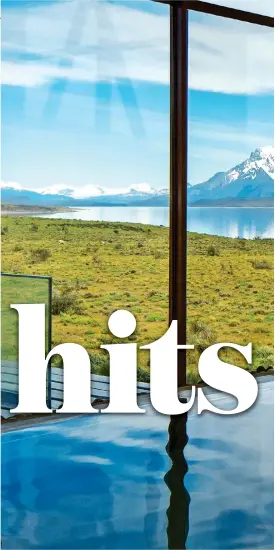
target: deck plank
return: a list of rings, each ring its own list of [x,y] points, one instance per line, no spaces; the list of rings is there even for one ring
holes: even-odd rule
[[[9,411],[17,405],[18,399],[18,367],[16,362],[8,361],[3,361],[1,367],[1,414],[2,418],[7,418],[11,415]],[[51,408],[54,410],[58,408],[63,402],[63,370],[52,366],[51,371]],[[91,401],[98,398],[109,400],[110,384],[109,376],[91,374]],[[150,387],[148,383],[138,382],[137,387],[137,394],[148,394],[150,390]]]

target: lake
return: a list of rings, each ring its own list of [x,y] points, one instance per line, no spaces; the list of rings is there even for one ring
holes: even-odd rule
[[[274,213],[273,208],[220,208],[206,207],[202,208],[192,207],[188,209],[188,231],[232,237],[240,237],[251,239],[256,237],[267,238],[273,238],[274,228]],[[77,219],[89,221],[127,222],[169,226],[169,207],[82,207],[68,212],[43,215],[37,217],[72,219]]]

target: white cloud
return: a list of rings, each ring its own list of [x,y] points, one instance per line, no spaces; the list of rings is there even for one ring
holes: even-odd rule
[[[102,457],[89,455],[74,455],[69,457],[70,460],[74,462],[91,464],[110,465],[114,464],[111,460]]]
[[[189,32],[190,40],[190,67],[189,71],[190,85],[192,89],[198,90],[239,94],[247,93],[256,94],[273,92],[273,30],[255,25],[219,18],[202,16],[198,21],[192,21]]]
[[[6,181],[1,181],[0,184],[0,188],[4,188],[6,187],[11,188],[17,190],[21,190],[23,189],[22,185],[16,182]]]
[[[274,4],[273,0],[261,0],[261,2],[258,0],[215,0],[215,4],[217,4],[233,8],[260,14],[273,17],[274,15]]]
[[[169,22],[168,11],[166,16],[99,1],[81,0],[73,0],[69,2],[59,2],[55,4],[47,4],[26,10],[20,8],[4,10],[2,79],[4,84],[28,87],[46,85],[50,86],[57,77],[79,82],[112,81],[119,79],[128,79],[133,85],[135,80],[169,85]],[[259,26],[208,16],[190,16],[190,89],[240,94],[250,94],[267,93],[273,90],[273,31]],[[22,53],[26,53],[41,56],[39,60],[23,60]]]
[[[68,186],[63,184],[59,184],[57,185],[51,185],[45,188],[39,190],[44,194],[65,194],[66,190],[66,194],[70,195],[75,198],[79,199],[94,196],[94,197],[103,195],[105,190],[95,185],[89,184],[85,184],[80,187]]]
[[[196,118],[190,119],[189,128],[189,139],[201,140],[201,142],[205,144],[211,140],[211,143],[216,142],[216,146],[222,143],[230,144],[230,148],[232,151],[232,143],[236,147],[245,146],[249,151],[261,144],[265,145],[265,144],[273,141],[273,124],[261,123],[252,119],[248,115],[247,119],[243,125],[234,124],[230,125],[214,120],[207,121]]]
[[[22,190],[35,191],[43,194],[60,195],[65,194],[76,199],[81,199],[91,197],[99,197],[103,195],[111,195],[126,194],[134,192],[145,194],[154,194],[155,190],[147,183],[138,183],[128,187],[108,188],[99,187],[93,184],[71,185],[69,186],[65,184],[53,184],[46,187],[36,187],[35,189],[32,187],[24,187],[20,184],[16,182],[1,181],[1,188],[11,188],[17,190]]]

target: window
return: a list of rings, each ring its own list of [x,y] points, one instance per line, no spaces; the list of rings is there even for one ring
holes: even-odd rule
[[[168,6],[156,4],[150,1],[48,2],[34,1],[26,3],[14,2],[4,3],[3,48],[3,177],[4,181],[3,202],[23,205],[29,216],[22,218],[8,218],[10,242],[4,236],[3,249],[3,269],[9,273],[53,276],[53,345],[66,342],[79,343],[87,349],[91,357],[93,373],[108,374],[108,356],[98,347],[113,340],[107,325],[109,314],[120,308],[129,310],[137,317],[137,330],[129,339],[144,345],[161,336],[168,327],[169,291],[169,223],[170,23]],[[149,381],[148,352],[143,350],[139,358],[139,378]],[[39,216],[34,223],[31,215]]]
[[[271,29],[248,23],[189,11],[189,86],[188,115],[188,261],[187,311],[188,341],[197,344],[197,353],[189,353],[188,372],[193,380],[199,353],[212,343],[233,341],[243,346],[252,340],[254,349],[252,369],[272,366],[273,330],[272,298],[273,278],[273,188],[274,182],[273,113],[273,33]]]
[[[111,338],[107,326],[108,315],[116,308],[127,307],[137,316],[139,341],[145,343],[162,335],[167,327],[169,302],[171,319],[178,319],[180,344],[186,341],[186,307],[189,326],[195,316],[204,317],[205,312],[200,307],[199,286],[193,291],[187,307],[186,296],[195,280],[197,250],[192,248],[195,236],[189,237],[188,275],[186,270],[187,252],[187,231],[235,237],[270,237],[273,229],[270,211],[262,218],[259,209],[251,217],[248,210],[239,210],[232,222],[221,209],[209,220],[205,206],[198,211],[194,205],[187,210],[187,202],[195,202],[198,184],[238,166],[259,148],[272,145],[272,34],[269,4],[261,3],[260,15],[255,14],[252,0],[237,6],[251,11],[255,15],[232,13],[232,2],[228,6],[199,2],[155,2],[151,1],[45,2],[4,2],[3,47],[3,202],[38,208],[38,230],[30,233],[32,220],[8,218],[15,249],[23,241],[23,250],[13,255],[3,239],[3,267],[6,272],[53,276],[54,309],[53,342],[76,341],[84,345],[95,359],[95,368],[104,373],[106,365],[96,352],[99,344]],[[250,266],[253,274],[260,274],[270,282],[270,269]],[[148,379],[147,360],[144,353],[141,357],[142,376]],[[209,258],[213,258],[213,266],[222,259],[214,254],[210,244]],[[181,382],[185,382],[185,363],[180,363]],[[262,315],[269,319],[270,312],[265,304]],[[48,258],[41,261],[38,251],[42,249]],[[168,201],[170,205],[171,226],[168,230]],[[260,341],[268,346],[269,331]],[[169,133],[171,137],[169,195]],[[42,207],[58,209],[46,214]],[[170,238],[170,287],[169,282],[169,234]],[[272,199],[272,191],[269,196],[252,198]],[[170,11],[172,47],[170,51]],[[209,200],[207,196],[199,196],[198,200]],[[171,93],[171,130],[169,123]],[[221,193],[216,199],[228,199]],[[269,266],[269,247],[266,262]],[[223,305],[227,296],[221,296]]]

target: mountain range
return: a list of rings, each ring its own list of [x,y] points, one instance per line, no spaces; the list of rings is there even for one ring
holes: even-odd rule
[[[250,204],[256,205],[267,204],[273,205],[274,189],[274,147],[268,146],[257,149],[245,160],[226,172],[218,172],[206,181],[195,185],[188,184],[188,202],[189,206],[229,205],[243,206]],[[138,184],[127,189],[120,189],[110,192],[96,186],[86,186],[82,188],[73,188],[61,186],[53,186],[46,189],[36,190],[21,188],[18,184],[8,183],[2,183],[1,188],[2,202],[11,204],[61,207],[110,206],[168,206],[169,198],[169,189],[156,190],[146,183]]]

